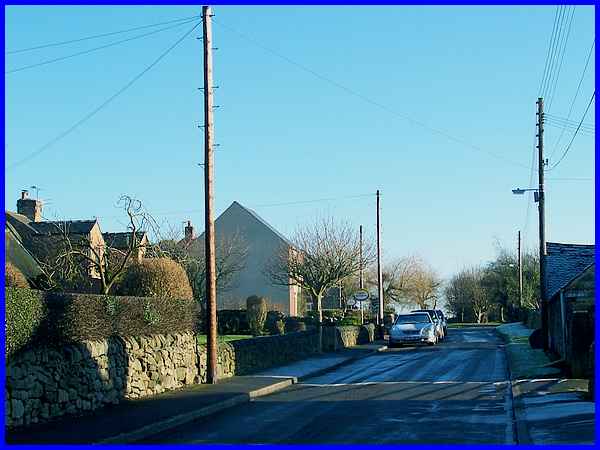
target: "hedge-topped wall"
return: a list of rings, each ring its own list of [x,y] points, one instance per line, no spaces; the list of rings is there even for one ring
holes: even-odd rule
[[[93,295],[44,292],[18,288],[6,288],[6,321],[7,357],[12,356],[21,349],[39,343],[59,345],[60,344],[105,339],[114,336],[138,336],[192,332],[196,331],[198,312],[197,303],[192,300],[178,300],[159,298]]]

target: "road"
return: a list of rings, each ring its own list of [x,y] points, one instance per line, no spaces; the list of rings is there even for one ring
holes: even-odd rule
[[[446,340],[434,347],[406,347],[384,351],[357,361],[325,375],[309,379],[277,393],[257,399],[247,404],[180,427],[145,441],[149,443],[326,443],[381,443],[386,444],[425,443],[514,443],[513,410],[505,358],[501,343],[492,328],[451,330]]]

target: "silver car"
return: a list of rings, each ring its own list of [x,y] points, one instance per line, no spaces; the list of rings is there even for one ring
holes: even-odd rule
[[[445,340],[445,332],[443,324],[441,320],[435,310],[425,309],[419,310],[414,310],[410,313],[428,313],[431,318],[434,324],[434,329],[439,341]]]
[[[429,314],[425,312],[404,314],[398,316],[390,330],[388,347],[393,347],[404,344],[426,343],[429,345],[434,345],[438,342],[438,338],[433,320]]]

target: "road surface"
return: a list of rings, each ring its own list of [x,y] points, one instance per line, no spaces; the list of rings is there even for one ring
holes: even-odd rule
[[[325,375],[309,379],[277,393],[257,399],[249,403],[177,428],[144,441],[148,443],[285,443],[289,444],[328,443],[373,443],[394,444],[419,443],[514,443],[513,410],[505,358],[501,343],[492,328],[451,330],[446,340],[434,347],[407,347],[392,349],[364,358]]]

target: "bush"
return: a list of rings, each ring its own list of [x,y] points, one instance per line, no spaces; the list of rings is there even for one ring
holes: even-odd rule
[[[154,297],[191,300],[194,296],[186,273],[182,266],[176,262],[168,258],[149,258],[133,264],[128,267],[117,290],[120,295],[143,297]]]
[[[101,340],[115,335],[126,336],[140,336],[158,334],[169,334],[196,331],[198,306],[193,300],[156,297],[135,297],[58,293],[46,293],[47,320],[40,326],[39,334],[46,342],[57,343],[80,342],[86,340]]]
[[[263,331],[267,315],[267,300],[263,297],[251,296],[246,299],[247,306],[246,313],[249,326],[251,333],[255,336],[261,335]]]
[[[32,342],[37,332],[38,328],[45,318],[44,296],[44,292],[27,289],[11,287],[5,288],[5,318],[6,356],[12,355]]]
[[[9,262],[5,262],[5,287],[24,288],[30,288],[29,284],[26,278],[22,272],[15,266]]]
[[[218,333],[222,335],[232,334],[231,335],[249,334],[250,332],[245,310],[217,310]]]
[[[342,326],[359,326],[361,325],[361,321],[359,317],[353,317],[349,316],[351,317],[346,317],[340,320],[337,325]]]
[[[286,332],[293,332],[306,331],[307,327],[305,322],[302,319],[304,318],[294,317],[287,317],[284,321],[284,327]]]
[[[265,328],[268,333],[272,335],[281,334],[278,326],[278,322],[284,320],[285,316],[284,314],[278,311],[268,311],[267,314],[265,324]]]

